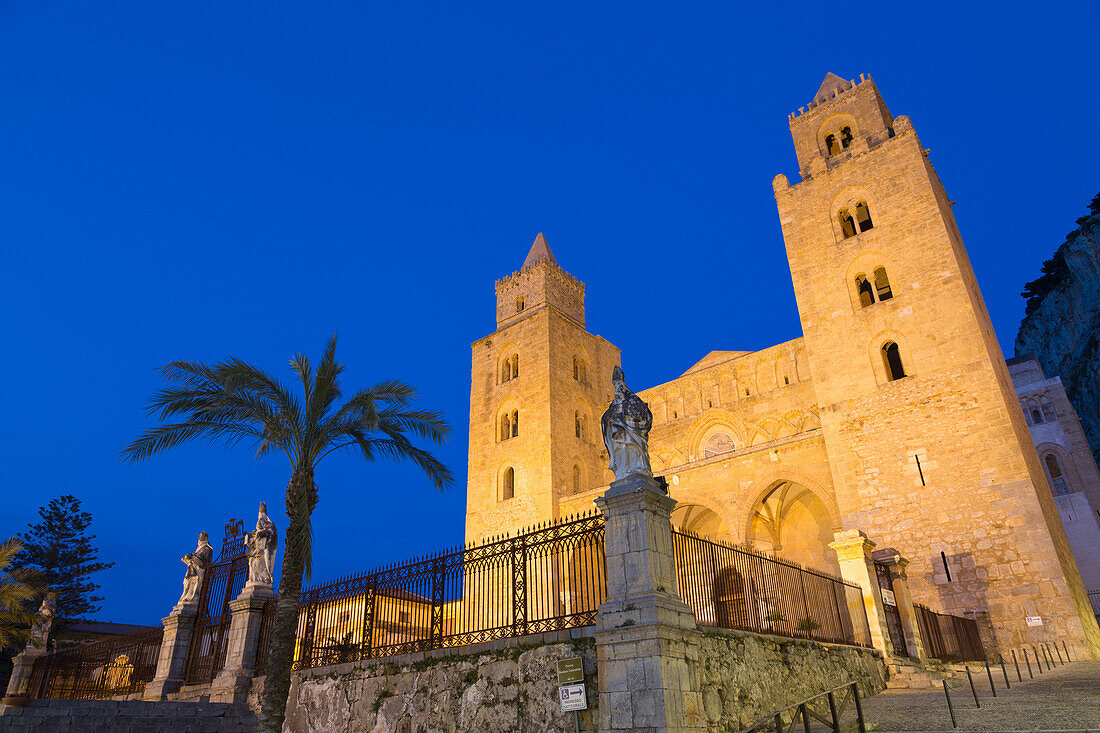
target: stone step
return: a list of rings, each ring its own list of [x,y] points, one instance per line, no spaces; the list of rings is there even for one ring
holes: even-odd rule
[[[257,720],[248,706],[223,703],[155,702],[96,700],[31,700],[26,707],[12,707],[0,706],[0,733],[19,731],[82,733],[110,732],[115,733],[242,733],[255,730]]]

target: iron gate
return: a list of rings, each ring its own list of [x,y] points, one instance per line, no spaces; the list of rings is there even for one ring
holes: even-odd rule
[[[216,561],[206,570],[199,596],[198,611],[188,653],[185,675],[186,684],[210,683],[224,666],[228,634],[231,620],[230,602],[239,595],[247,579],[247,559],[244,541],[243,521],[231,518],[225,527],[226,532],[221,551]]]
[[[876,574],[883,600],[883,606],[888,629],[893,648],[896,656],[909,656],[899,613],[894,595],[893,582],[893,576],[888,566],[878,562],[874,562]]]

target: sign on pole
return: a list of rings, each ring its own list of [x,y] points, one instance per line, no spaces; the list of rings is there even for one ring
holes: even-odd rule
[[[557,675],[559,685],[566,685],[583,682],[583,674],[582,659],[578,657],[557,661]]]
[[[585,688],[582,683],[559,686],[559,695],[562,712],[586,710],[587,706]]]

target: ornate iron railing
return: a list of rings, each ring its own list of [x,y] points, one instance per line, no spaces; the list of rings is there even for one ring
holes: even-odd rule
[[[673,529],[677,581],[680,596],[693,610],[699,624],[836,643],[870,647],[871,641],[861,589],[836,577],[742,547],[735,547]]]
[[[266,665],[268,653],[270,648],[271,634],[276,607],[277,596],[266,601],[261,619],[255,663],[253,672],[254,676],[263,676],[266,672]]]
[[[155,629],[106,639],[101,641],[77,645],[39,658],[33,665],[29,687],[29,695],[38,698],[98,699],[140,693],[154,676],[164,629]]]
[[[185,669],[185,679],[188,684],[210,683],[224,666],[231,619],[230,602],[237,597],[246,582],[248,573],[247,559],[241,520],[231,519],[226,526],[226,534],[218,560],[206,570],[198,599],[198,613],[196,617]]]
[[[920,604],[914,604],[918,627],[926,654],[931,657],[943,661],[981,661],[987,659],[980,637],[976,621],[972,619],[935,612]]]
[[[815,729],[831,731],[835,733],[850,732],[867,733],[858,686],[855,682],[850,682],[787,706],[768,715],[743,730],[742,733],[793,733],[797,728],[809,733]]]
[[[599,605],[606,597],[604,518],[594,511],[523,532],[517,536],[437,554],[350,577],[305,590],[301,596],[295,655],[297,669],[467,644],[593,624]]]

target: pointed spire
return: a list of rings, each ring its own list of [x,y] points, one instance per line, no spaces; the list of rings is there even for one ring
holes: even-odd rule
[[[822,102],[830,98],[835,93],[847,89],[850,83],[829,71],[824,79],[813,99],[814,102]]]
[[[555,259],[551,251],[543,234],[540,231],[537,235],[523,265],[524,269],[544,260],[557,264]]]

